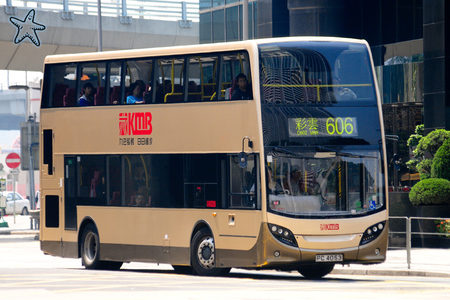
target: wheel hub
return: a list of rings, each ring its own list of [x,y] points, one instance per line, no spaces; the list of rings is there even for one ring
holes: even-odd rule
[[[84,247],[85,258],[90,262],[92,262],[95,258],[97,250],[97,243],[95,235],[91,232],[89,232],[86,237]]]
[[[202,266],[207,269],[210,269],[214,267],[214,241],[212,237],[211,237],[204,239],[199,245],[197,254],[199,262]]]

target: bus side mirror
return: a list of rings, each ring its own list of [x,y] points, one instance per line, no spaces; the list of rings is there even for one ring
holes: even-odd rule
[[[242,168],[246,168],[247,166],[247,154],[244,152],[240,152],[238,156],[239,163],[239,167]]]
[[[253,148],[253,143],[250,139],[250,138],[246,136],[246,137],[243,138],[242,143],[242,152],[240,152],[238,156],[239,162],[239,167],[242,168],[246,168],[247,166],[247,154],[245,153],[244,142],[247,138],[248,142],[248,147]]]

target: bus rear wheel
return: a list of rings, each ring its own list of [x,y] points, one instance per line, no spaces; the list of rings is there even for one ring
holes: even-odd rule
[[[208,229],[204,228],[196,232],[192,240],[191,249],[191,254],[192,266],[194,274],[202,276],[220,276],[228,274],[231,268],[217,268],[215,262],[215,246],[214,239],[211,233]]]
[[[98,229],[92,224],[88,224],[85,228],[82,235],[80,254],[81,252],[82,265],[84,265],[86,269],[93,269],[114,270],[118,270],[122,266],[123,262],[107,261],[101,261],[99,258],[99,251],[100,247]]]
[[[315,264],[317,265],[311,265],[307,266],[299,267],[298,272],[305,277],[309,279],[319,279],[327,275],[332,272],[334,268],[334,264],[329,264],[321,265]]]

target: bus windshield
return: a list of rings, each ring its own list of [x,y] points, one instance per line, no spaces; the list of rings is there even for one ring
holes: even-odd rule
[[[365,102],[375,101],[375,90],[371,68],[370,57],[366,45],[362,44],[341,42],[301,41],[292,43],[278,43],[264,44],[259,46],[260,58],[261,100],[263,104],[269,103],[273,104],[322,103],[347,103],[352,101]]]
[[[267,154],[267,173],[268,211],[293,217],[317,217],[356,216],[385,209],[382,163],[379,150],[375,149],[360,149],[339,150],[336,148],[318,147],[314,149],[286,148],[273,147]]]

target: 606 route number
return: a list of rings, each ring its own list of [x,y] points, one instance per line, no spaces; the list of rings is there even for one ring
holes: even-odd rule
[[[340,117],[336,118],[330,118],[332,117],[328,118],[326,123],[327,133],[333,136],[336,132],[336,134],[341,135],[345,133],[348,135],[352,135],[352,134],[354,130],[354,122],[353,118],[349,117],[343,118]]]

